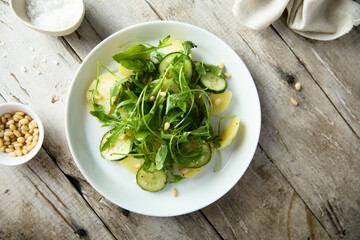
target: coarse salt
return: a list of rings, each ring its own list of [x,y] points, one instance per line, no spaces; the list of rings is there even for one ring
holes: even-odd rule
[[[49,30],[55,30],[64,29],[69,27],[74,24],[76,20],[80,17],[81,12],[78,11],[79,7],[78,5],[78,1],[70,0],[51,0],[53,1],[45,0],[26,0],[26,4],[27,14],[30,20],[30,22],[36,26]]]

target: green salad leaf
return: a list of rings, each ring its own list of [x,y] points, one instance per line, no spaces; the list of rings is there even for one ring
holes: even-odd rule
[[[200,61],[191,61],[191,50],[197,46],[191,41],[183,42],[183,51],[171,56],[161,53],[159,49],[169,46],[168,42],[170,35],[159,41],[158,47],[145,43],[137,43],[126,45],[128,49],[114,55],[113,59],[127,69],[133,70],[130,76],[122,78],[116,72],[112,72],[99,64],[96,86],[92,91],[93,98],[88,101],[94,107],[89,113],[100,120],[104,126],[113,127],[111,133],[100,146],[100,151],[104,151],[124,137],[131,138],[132,143],[128,153],[124,153],[120,155],[144,158],[144,164],[140,171],[147,173],[153,173],[164,172],[167,176],[167,183],[175,183],[185,178],[178,173],[175,165],[179,164],[189,167],[199,167],[205,165],[211,158],[213,150],[219,147],[219,137],[214,133],[210,118],[211,102],[207,88],[203,88],[197,84],[200,77],[208,72],[214,73],[218,76],[224,76],[217,66]],[[99,75],[99,67],[103,67],[118,79],[109,90],[111,112],[106,114],[103,106],[96,104],[95,97],[98,93]],[[161,67],[165,70],[160,71],[159,64],[167,63]]]

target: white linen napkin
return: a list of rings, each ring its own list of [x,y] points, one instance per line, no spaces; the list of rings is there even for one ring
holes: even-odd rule
[[[308,38],[319,40],[333,40],[345,34],[351,30],[353,26],[360,24],[360,4],[350,0],[236,0],[232,10],[234,14],[243,25],[249,28],[257,30],[265,28],[278,19],[283,13],[286,8],[287,12],[287,24],[295,32]]]

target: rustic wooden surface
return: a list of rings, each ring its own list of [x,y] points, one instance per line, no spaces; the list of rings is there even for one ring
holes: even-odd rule
[[[282,18],[263,31],[252,31],[241,27],[231,13],[232,0],[214,1],[162,1],[158,0],[110,1],[85,0],[86,12],[84,21],[77,32],[65,37],[50,37],[30,30],[17,21],[11,12],[8,0],[0,0],[0,71],[0,102],[21,102],[31,106],[43,119],[46,131],[43,148],[33,160],[21,166],[13,167],[0,166],[0,239],[243,239],[360,239],[360,31],[359,27],[337,40],[326,42],[308,40],[289,30]],[[72,77],[82,61],[94,46],[109,35],[130,25],[153,20],[172,20],[190,23],[201,27],[219,36],[235,50],[249,68],[258,89],[262,108],[262,128],[258,149],[250,166],[240,181],[224,197],[207,207],[191,214],[168,218],[156,218],[132,213],[109,202],[91,187],[75,165],[67,145],[64,127],[64,110],[67,93]],[[304,87],[298,92],[286,81],[291,76]],[[300,104],[295,107],[289,101],[290,96],[296,98]],[[26,68],[26,73],[21,70],[22,66]]]

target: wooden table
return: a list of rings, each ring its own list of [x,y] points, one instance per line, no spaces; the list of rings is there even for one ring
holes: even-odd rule
[[[26,28],[15,18],[10,9],[8,0],[0,0],[0,102],[20,102],[31,106],[43,119],[46,131],[43,147],[36,158],[24,165],[13,167],[0,166],[0,239],[247,239],[360,239],[360,28],[356,27],[351,32],[337,40],[326,42],[309,40],[292,32],[281,19],[262,31],[253,31],[241,27],[231,12],[233,0],[213,1],[162,1],[158,0],[108,1],[85,0],[86,10],[85,20],[76,32],[66,37],[50,37]],[[68,89],[75,72],[88,53],[102,40],[111,34],[133,24],[156,20],[172,20],[190,23],[203,28],[217,35],[232,47],[246,64],[254,79],[259,93],[262,110],[262,126],[259,144],[253,160],[245,174],[232,190],[219,200],[207,207],[191,214],[167,218],[150,217],[133,213],[114,205],[93,189],[80,173],[69,151],[64,129],[64,110]],[[302,83],[302,90],[296,91],[292,80]],[[290,103],[289,98],[295,98],[299,103],[296,107]]]

